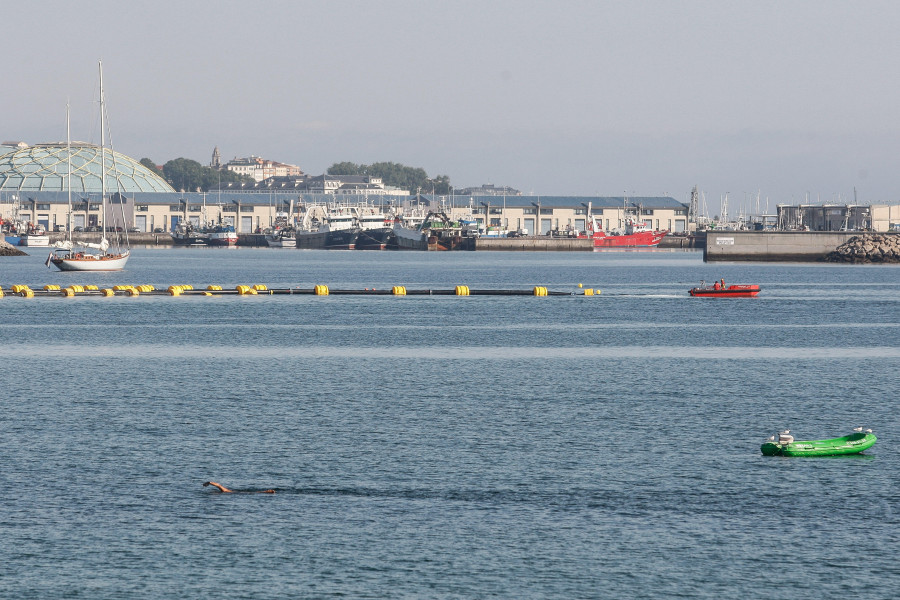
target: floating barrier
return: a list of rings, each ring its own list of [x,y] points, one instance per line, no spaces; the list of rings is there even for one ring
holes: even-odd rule
[[[585,288],[570,292],[552,291],[544,286],[536,286],[529,290],[491,289],[473,289],[465,285],[458,285],[453,289],[409,289],[404,286],[395,285],[389,288],[339,289],[331,289],[326,285],[320,284],[310,288],[271,288],[263,284],[247,285],[239,285],[232,289],[224,289],[219,285],[209,285],[204,289],[195,290],[192,285],[182,284],[159,288],[149,284],[137,285],[117,285],[111,288],[100,289],[97,285],[72,285],[62,288],[54,283],[34,291],[27,285],[12,285],[7,295],[0,287],[0,299],[6,296],[33,297],[63,297],[92,296],[109,297],[120,296],[137,297],[142,295],[155,296],[213,296],[236,295],[245,296],[268,295],[306,295],[327,296],[331,295],[438,296],[446,295],[463,296],[589,296],[600,295],[600,289]]]

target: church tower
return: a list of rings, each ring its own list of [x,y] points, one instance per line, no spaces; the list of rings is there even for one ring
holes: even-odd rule
[[[221,167],[220,153],[218,147],[216,146],[213,151],[212,158],[210,165],[210,167],[216,169],[220,169]]]

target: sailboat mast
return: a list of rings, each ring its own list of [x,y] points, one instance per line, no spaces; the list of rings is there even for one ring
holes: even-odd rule
[[[66,148],[67,164],[67,181],[68,203],[67,224],[66,222],[67,234],[67,238],[70,242],[72,238],[72,209],[71,186],[71,146],[70,123],[70,106],[67,100],[66,118],[67,140]]]
[[[102,221],[102,239],[105,239],[107,210],[106,201],[106,176],[105,153],[105,131],[104,98],[102,68],[102,61],[98,61],[99,68],[100,100],[100,130],[101,152],[101,191],[102,211],[101,215]]]

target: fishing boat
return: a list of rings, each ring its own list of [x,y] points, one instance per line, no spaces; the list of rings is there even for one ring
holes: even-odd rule
[[[700,286],[689,290],[689,295],[697,297],[754,297],[760,293],[761,289],[759,285],[751,284],[736,284],[725,286],[724,280],[716,281],[711,287],[702,281]]]
[[[624,225],[621,229],[608,231],[604,230],[601,220],[594,215],[589,204],[586,222],[585,236],[592,239],[594,249],[640,247],[656,247],[669,232],[665,230],[654,230],[639,218],[640,208],[630,209],[623,207]]]
[[[102,235],[99,243],[81,242],[76,246],[71,237],[72,231],[71,223],[68,223],[66,240],[57,243],[56,247],[49,255],[45,264],[49,268],[51,264],[63,271],[116,271],[124,269],[130,255],[127,238],[127,229],[125,233],[125,248],[118,248],[116,252],[109,252],[110,244],[106,237],[107,207],[106,180],[105,123],[105,101],[102,74],[102,61],[99,65],[100,93],[101,183],[102,213]],[[67,182],[69,205],[69,220],[71,220],[71,161],[70,140],[67,108],[67,155],[69,162],[67,173]]]
[[[206,246],[209,242],[209,235],[205,233],[196,227],[189,221],[185,220],[181,220],[176,227],[172,234],[173,242],[177,245],[200,246]]]
[[[48,247],[50,244],[46,229],[43,225],[39,224],[36,225],[29,223],[25,233],[20,235],[19,245],[31,247]]]
[[[829,456],[858,454],[873,446],[877,439],[870,428],[864,431],[858,426],[851,435],[824,440],[796,441],[790,433],[789,429],[770,437],[761,447],[762,454],[768,456]]]
[[[357,206],[356,211],[356,224],[359,230],[358,236],[355,245],[355,249],[362,250],[383,250],[387,248],[393,234],[392,226],[386,222],[385,214],[371,206]]]
[[[294,229],[282,228],[275,228],[265,234],[265,239],[268,246],[278,248],[296,248],[296,233]]]
[[[428,250],[428,237],[422,226],[428,214],[420,208],[416,208],[407,212],[398,214],[393,221],[392,232],[388,246],[390,249],[407,250]]]
[[[359,228],[355,226],[355,218],[349,208],[337,205],[333,205],[327,208],[320,205],[315,205],[307,208],[300,228],[296,233],[296,247],[302,249],[354,249],[359,233]]]
[[[291,216],[293,203],[291,200],[291,207],[289,212],[277,212],[272,227],[264,232],[266,242],[269,247],[284,248],[296,248],[296,230]]]
[[[219,224],[215,226],[204,230],[204,232],[208,237],[208,243],[212,246],[223,246],[228,247],[237,245],[238,240],[238,236],[233,225],[227,224]]]

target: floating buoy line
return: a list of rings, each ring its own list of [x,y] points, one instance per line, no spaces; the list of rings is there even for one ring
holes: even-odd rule
[[[33,289],[27,285],[14,285],[7,289],[0,288],[0,298],[8,296],[29,298],[38,297],[61,297],[94,296],[106,297],[123,296],[135,297],[143,295],[162,296],[291,295],[314,295],[318,296],[341,295],[353,295],[432,296],[436,295],[467,296],[587,296],[600,295],[600,290],[584,288],[579,284],[579,292],[552,291],[543,286],[535,286],[532,290],[472,289],[465,285],[458,285],[453,289],[408,289],[404,286],[394,286],[390,288],[338,289],[331,289],[326,285],[316,285],[311,288],[270,288],[264,284],[248,285],[239,285],[232,289],[225,289],[218,285],[209,285],[204,289],[196,289],[191,285],[172,285],[165,288],[158,288],[152,285],[119,285],[109,288],[101,288],[96,285],[72,285],[65,287],[50,284],[38,289]]]

